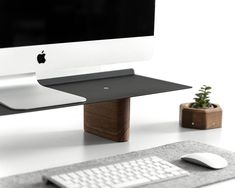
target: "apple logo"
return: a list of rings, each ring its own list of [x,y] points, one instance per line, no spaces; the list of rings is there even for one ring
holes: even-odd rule
[[[44,53],[44,49],[39,55],[38,53],[37,60],[39,64],[44,64],[46,62],[45,55],[47,54]]]

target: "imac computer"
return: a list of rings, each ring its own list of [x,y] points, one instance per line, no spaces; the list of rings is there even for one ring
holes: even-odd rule
[[[64,74],[68,75],[77,74],[81,68],[116,63],[145,60],[151,57],[153,46],[154,24],[155,0],[42,0],[38,2],[30,0],[0,0],[0,23],[1,27],[0,32],[0,103],[10,108],[19,110],[40,108],[49,106],[83,102],[87,100],[83,97],[45,87],[39,84],[38,79],[43,79],[60,77]]]

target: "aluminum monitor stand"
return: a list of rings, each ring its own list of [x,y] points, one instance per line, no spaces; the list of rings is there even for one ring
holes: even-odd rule
[[[19,110],[27,110],[46,107],[53,106],[68,104],[77,103],[82,103],[86,101],[86,98],[71,94],[53,89],[43,86],[39,84],[36,77],[36,73],[26,73],[22,74],[6,76],[0,76],[0,102],[6,106],[12,109]]]

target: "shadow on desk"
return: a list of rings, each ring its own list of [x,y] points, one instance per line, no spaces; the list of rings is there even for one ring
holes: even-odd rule
[[[219,144],[219,143],[221,139],[223,130],[221,129],[198,130],[194,129],[184,128],[180,127],[178,121],[172,121],[170,122],[158,122],[154,123],[154,122],[147,123],[143,123],[135,124],[135,126],[132,126],[132,134],[136,136],[134,138],[139,137],[138,141],[141,142],[146,142],[150,144],[148,145],[154,144],[161,145],[166,144],[170,142],[174,142],[188,140],[193,140],[200,141],[205,143],[209,143],[215,145]]]
[[[24,150],[39,149],[44,148],[42,149],[59,148],[77,146],[101,145],[106,144],[110,144],[115,143],[115,142],[87,133],[86,133],[82,130],[75,130],[73,131],[65,131],[55,132],[26,134],[12,135],[5,136],[1,138],[0,139],[0,150],[2,151],[6,150],[8,151],[13,150],[14,152],[17,150]]]
[[[134,125],[132,128],[134,129],[131,131],[140,132],[142,133],[140,134],[150,134],[155,132],[160,133],[170,133],[183,132],[181,133],[197,132],[198,130],[183,128],[179,126],[179,122],[177,121],[173,121],[169,122],[162,122],[150,123],[145,125],[141,124],[136,124],[134,128]]]

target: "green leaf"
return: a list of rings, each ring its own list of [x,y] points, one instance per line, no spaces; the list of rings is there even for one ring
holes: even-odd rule
[[[198,97],[200,97],[204,94],[200,93],[194,94]]]

